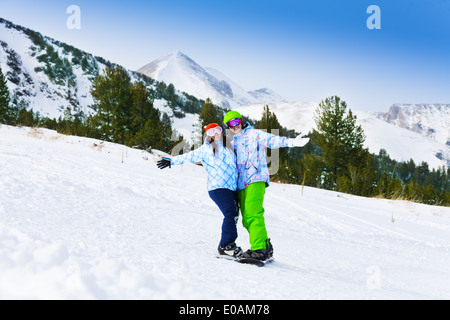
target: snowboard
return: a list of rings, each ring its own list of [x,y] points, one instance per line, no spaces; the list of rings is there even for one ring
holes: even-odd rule
[[[216,257],[219,259],[229,260],[238,262],[239,263],[254,265],[259,267],[263,267],[264,266],[268,263],[273,261],[273,257],[267,260],[263,261],[257,259],[251,258],[246,258],[236,259],[232,257],[227,256],[223,256],[217,255]]]
[[[235,261],[245,264],[249,264],[254,265],[259,267],[263,267],[264,266],[268,263],[274,260],[273,259],[273,258],[263,261],[257,259],[251,258],[243,258]]]

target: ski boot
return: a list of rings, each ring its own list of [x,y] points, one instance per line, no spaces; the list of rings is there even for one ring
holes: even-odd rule
[[[224,247],[226,248],[221,248],[219,243],[218,250],[218,258],[223,258],[231,260],[238,260],[242,257],[243,253],[243,250],[239,247],[234,242]]]
[[[270,239],[266,239],[266,248],[264,249],[252,250],[248,250],[243,254],[242,258],[247,258],[259,260],[263,262],[273,261],[273,247],[270,241]]]

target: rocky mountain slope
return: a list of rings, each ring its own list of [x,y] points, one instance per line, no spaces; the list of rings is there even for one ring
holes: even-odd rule
[[[378,117],[386,121],[399,127],[413,131],[436,140],[441,143],[446,144],[450,146],[450,104],[393,104],[388,112],[379,115]]]

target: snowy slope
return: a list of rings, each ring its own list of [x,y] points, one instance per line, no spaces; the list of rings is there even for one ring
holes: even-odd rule
[[[275,262],[263,268],[259,268],[216,259],[215,252],[219,239],[221,214],[207,195],[205,171],[200,166],[186,165],[164,170],[157,170],[153,154],[91,139],[66,136],[47,130],[0,126],[0,298],[120,299],[124,298],[141,299],[450,299],[450,208],[434,207],[406,202],[364,198],[299,186],[272,184],[267,190],[265,201],[267,227],[275,249]],[[249,245],[247,233],[239,223],[238,244],[247,249]]]
[[[226,108],[236,108],[234,107],[260,102],[284,101],[283,98],[269,89],[263,89],[247,92],[234,82],[218,70],[211,68],[204,68],[182,52],[178,51],[155,60],[136,71],[159,81],[162,81],[168,84],[172,83],[178,90],[183,91],[204,100],[210,98],[214,103]]]
[[[450,145],[438,141],[430,137],[425,136],[421,134],[395,125],[378,118],[376,114],[364,111],[352,110],[357,117],[357,123],[361,125],[366,135],[365,147],[369,148],[370,152],[378,154],[380,149],[385,149],[392,158],[398,161],[408,161],[412,159],[418,164],[423,161],[427,162],[431,168],[436,168],[444,166],[450,167]],[[293,102],[289,103],[272,103],[268,104],[271,111],[275,113],[281,125],[290,129],[294,129],[298,132],[307,133],[315,127],[314,117],[314,113],[318,106],[318,103],[310,102]],[[264,104],[259,103],[241,107],[236,109],[242,114],[254,119],[260,119],[263,112]]]

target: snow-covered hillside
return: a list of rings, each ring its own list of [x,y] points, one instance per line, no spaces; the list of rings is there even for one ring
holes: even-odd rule
[[[50,80],[48,73],[43,71],[47,68],[46,63],[39,58],[48,54],[47,50],[38,47],[26,33],[31,31],[4,20],[0,20],[0,66],[8,81],[8,85],[11,95],[11,99],[14,104],[34,110],[42,115],[57,118],[63,115],[65,109],[69,108],[74,113],[83,112],[87,114],[94,112],[91,108],[93,101],[90,91],[93,77],[87,70],[93,68],[101,71],[106,66],[90,55],[83,53],[86,58],[84,71],[81,65],[70,63],[74,58],[73,53],[68,52],[53,39],[42,37],[43,43],[56,53],[62,64],[66,63],[65,79],[62,84],[54,79]],[[54,71],[58,68],[53,63]],[[69,86],[68,80],[73,80]]]
[[[450,145],[443,143],[432,138],[387,122],[381,119],[374,113],[356,110],[352,110],[357,117],[357,123],[361,125],[365,133],[366,137],[365,145],[370,152],[378,154],[380,149],[385,149],[390,157],[398,161],[408,161],[412,159],[418,164],[423,161],[427,162],[431,168],[436,168],[444,166],[450,167]],[[271,111],[275,113],[281,125],[290,129],[294,129],[298,132],[307,133],[315,127],[314,117],[314,113],[318,106],[318,103],[308,102],[294,102],[290,103],[272,103],[268,104]],[[242,114],[254,119],[260,119],[263,112],[264,104],[259,103],[241,107],[235,109]],[[449,119],[445,119],[441,121],[446,121]]]
[[[0,299],[46,298],[77,299],[417,299],[450,299],[450,208],[434,207],[408,202],[363,198],[301,186],[273,184],[267,189],[265,203],[267,227],[275,249],[275,262],[262,268],[216,259],[215,254],[219,239],[221,215],[206,191],[206,174],[200,166],[188,165],[162,170],[157,169],[155,156],[142,151],[85,138],[64,136],[48,130],[0,126]],[[248,249],[248,234],[239,223],[238,245]]]
[[[178,90],[183,91],[204,100],[210,98],[214,103],[226,108],[233,108],[244,105],[260,102],[285,101],[281,96],[266,88],[249,92],[246,91],[218,70],[211,68],[204,68],[182,52],[178,51],[155,60],[144,66],[137,71],[159,81],[162,81],[168,84],[172,83]]]
[[[87,115],[96,112],[93,105],[94,101],[91,92],[93,81],[95,77],[108,67],[115,67],[124,68],[100,57],[96,57],[72,46],[42,35],[37,32],[0,18],[0,66],[6,78],[10,94],[12,107],[31,109],[43,116],[57,119],[65,116],[64,112],[69,109],[72,114],[82,114]],[[152,91],[155,98],[154,105],[168,114],[177,123],[179,119],[173,116],[173,110],[167,107],[167,98],[164,93],[155,94],[155,88],[158,82],[133,71],[127,70],[127,74],[133,82],[137,81],[142,82]],[[179,108],[178,112],[184,114],[183,107],[188,104],[201,104],[195,98],[187,97],[175,89],[176,102],[183,105],[174,106]],[[187,116],[192,119],[192,113]]]

